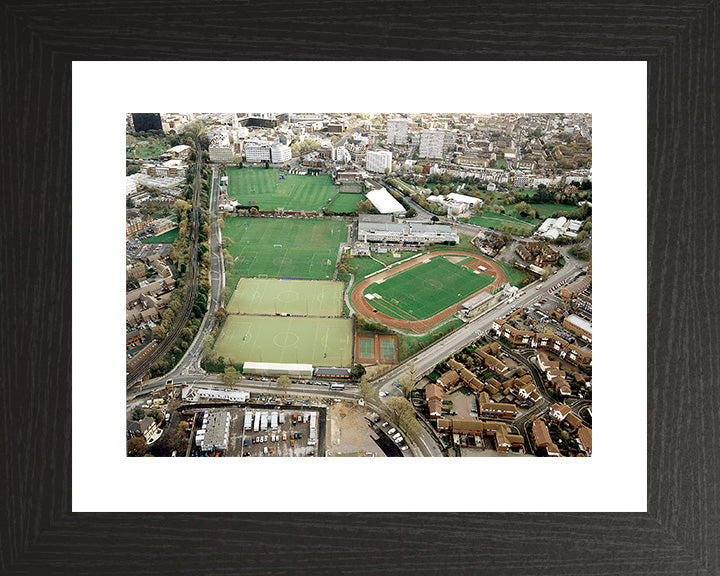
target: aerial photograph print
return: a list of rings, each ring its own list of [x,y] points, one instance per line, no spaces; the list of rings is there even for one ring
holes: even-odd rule
[[[592,115],[588,113],[398,112],[380,113],[291,112],[129,113],[125,114],[126,166],[126,443],[128,457],[577,457],[592,457]]]

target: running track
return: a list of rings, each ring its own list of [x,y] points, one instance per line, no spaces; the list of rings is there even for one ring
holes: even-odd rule
[[[416,333],[423,333],[454,314],[457,309],[458,304],[451,306],[429,318],[423,320],[411,321],[397,319],[380,312],[373,312],[373,308],[363,297],[364,290],[371,284],[380,279],[388,278],[415,266],[430,257],[443,256],[453,256],[472,257],[474,260],[464,265],[477,270],[479,266],[483,266],[487,269],[482,272],[495,277],[494,281],[488,286],[460,301],[460,304],[484,291],[490,293],[500,287],[508,281],[503,269],[493,261],[485,257],[463,251],[449,250],[428,253],[364,280],[355,286],[351,294],[351,302],[356,311],[369,319],[374,320],[390,327],[406,330]]]

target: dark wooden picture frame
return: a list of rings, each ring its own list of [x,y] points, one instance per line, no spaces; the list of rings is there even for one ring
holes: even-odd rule
[[[720,400],[716,297],[720,144],[720,1],[660,2],[448,3],[287,4],[176,3],[168,8],[146,3],[41,3],[10,0],[0,5],[0,183],[3,201],[0,254],[3,343],[0,393],[3,400],[0,452],[0,574],[322,574],[687,575],[720,574],[720,441],[716,433]],[[648,513],[631,514],[172,514],[80,514],[71,512],[71,417],[90,418],[94,415],[71,414],[71,228],[71,61],[88,60],[316,59],[531,60],[646,60],[648,70]],[[565,487],[542,486],[542,479],[528,479],[528,497],[544,499],[582,497],[582,489],[569,478]],[[573,78],[547,89],[582,89],[582,78]],[[482,483],[466,480],[460,488],[482,498]],[[128,490],[143,490],[143,479],[127,478]],[[618,159],[631,154],[620,135]],[[361,498],[361,487],[348,487],[348,498]]]

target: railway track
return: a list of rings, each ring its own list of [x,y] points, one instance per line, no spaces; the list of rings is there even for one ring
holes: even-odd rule
[[[198,137],[196,143],[196,173],[194,181],[193,204],[190,256],[190,264],[188,270],[188,292],[180,316],[164,340],[156,346],[153,352],[128,374],[126,383],[128,389],[137,383],[148,371],[153,364],[162,359],[175,343],[189,320],[197,296],[199,263],[197,259],[199,238],[199,211],[200,195],[202,184],[202,153]]]

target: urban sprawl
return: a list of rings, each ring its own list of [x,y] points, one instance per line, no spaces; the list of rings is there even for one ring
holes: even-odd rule
[[[128,113],[126,120],[126,256],[127,452],[129,456],[220,457],[224,456],[385,457],[589,457],[592,453],[592,119],[590,114],[399,113],[379,114],[343,113]]]

